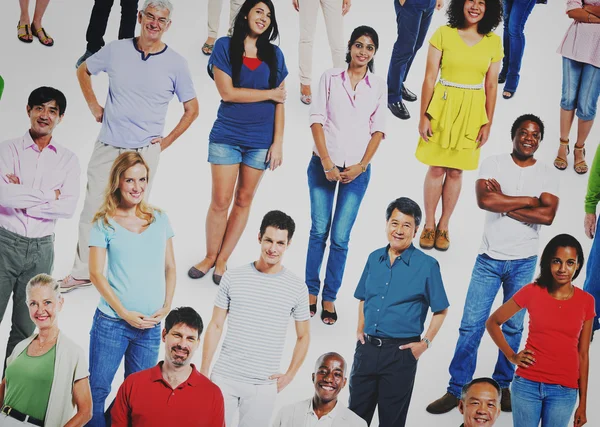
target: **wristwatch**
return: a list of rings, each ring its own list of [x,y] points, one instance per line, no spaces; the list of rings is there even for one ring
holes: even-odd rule
[[[424,341],[426,344],[428,349],[430,348],[432,344],[430,340],[428,338],[424,337],[423,337],[421,341]]]

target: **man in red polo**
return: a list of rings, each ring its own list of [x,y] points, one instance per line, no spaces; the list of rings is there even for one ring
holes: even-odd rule
[[[133,427],[174,426],[179,425],[203,427],[225,427],[223,398],[220,389],[206,377],[198,372],[191,362],[194,352],[198,348],[203,327],[202,319],[196,311],[189,307],[181,307],[171,311],[165,320],[165,327],[162,333],[162,338],[165,345],[165,360],[152,368],[129,375],[119,389],[111,414],[113,427]]]

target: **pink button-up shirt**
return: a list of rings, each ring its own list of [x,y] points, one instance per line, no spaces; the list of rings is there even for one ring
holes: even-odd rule
[[[574,21],[568,29],[558,51],[562,56],[580,62],[590,64],[596,67],[600,67],[600,24]],[[575,9],[582,8],[584,3],[580,0],[568,0],[566,10],[568,12]],[[600,6],[600,0],[586,0],[584,4],[592,6]]]
[[[53,234],[56,218],[69,218],[74,214],[80,190],[79,185],[80,169],[78,159],[74,153],[52,141],[41,153],[28,132],[22,137],[0,143],[0,227],[12,232],[26,237],[35,238],[47,236]],[[6,174],[15,174],[19,179],[21,184],[11,184]],[[56,199],[55,190],[60,190],[60,197]]]
[[[385,132],[385,121],[387,97],[387,85],[385,81],[368,71],[364,79],[357,84],[356,91],[352,89],[350,80],[345,69],[335,68],[326,71],[321,78],[317,94],[313,97],[310,115],[310,125],[319,123],[323,125],[328,153],[335,165],[343,167],[359,163],[364,154],[373,132]],[[316,145],[312,151],[317,152]]]

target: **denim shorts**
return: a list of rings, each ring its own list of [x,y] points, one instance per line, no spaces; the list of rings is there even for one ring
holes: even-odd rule
[[[567,58],[563,57],[563,76],[562,85],[561,108],[568,111],[576,110],[576,114],[578,118],[585,121],[594,119],[596,114],[597,104],[600,93],[600,68],[590,64],[580,62]]]
[[[209,142],[209,147],[208,162],[217,165],[230,165],[242,163],[250,167],[261,170],[264,170],[268,168],[269,164],[266,160],[268,150],[267,148],[261,149],[242,147],[237,145]]]

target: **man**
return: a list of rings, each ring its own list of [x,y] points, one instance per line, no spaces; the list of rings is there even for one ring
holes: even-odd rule
[[[507,301],[521,288],[532,281],[537,261],[539,231],[542,225],[549,225],[553,222],[558,205],[558,178],[551,167],[536,160],[534,156],[544,135],[544,125],[540,118],[530,113],[517,118],[511,129],[513,148],[512,153],[489,157],[482,163],[476,186],[476,192],[479,207],[487,212],[482,242],[475,264],[467,294],[455,352],[449,369],[451,377],[446,395],[428,405],[426,411],[435,414],[446,413],[458,405],[462,387],[472,379],[477,361],[477,351],[495,298],[499,289],[503,288],[503,302]],[[509,386],[514,376],[514,367],[500,351],[492,378],[502,387],[502,411],[511,411]],[[518,351],[521,339],[525,309],[506,321],[502,327],[508,342],[513,350]]]
[[[413,102],[417,100],[417,96],[411,91],[405,87],[404,83],[417,52],[421,48],[431,22],[434,10],[440,10],[444,4],[444,0],[393,0],[396,13],[397,31],[397,39],[394,45],[387,76],[388,92],[388,107],[395,116],[401,119],[406,120],[410,118],[410,114],[403,100]]]
[[[309,343],[309,320],[308,293],[305,283],[282,265],[282,258],[291,241],[295,228],[293,219],[281,211],[270,211],[263,218],[258,236],[261,249],[260,256],[257,261],[226,272],[222,279],[216,299],[212,317],[204,340],[201,373],[208,376],[212,360],[222,334],[226,318],[230,319],[219,357],[214,367],[211,379],[221,388],[225,402],[225,417],[227,427],[233,427],[233,417],[239,409],[239,427],[256,427],[269,425],[277,393],[284,389],[294,378],[306,355]],[[285,374],[278,374],[285,340],[289,316],[294,318],[297,338],[290,364]]]
[[[114,0],[95,0],[86,34],[87,47],[85,52],[78,60],[76,64],[76,69],[91,56],[100,50],[105,44],[103,37],[104,37],[110,13]],[[121,14],[119,31],[118,36],[118,40],[133,38],[135,34],[136,18],[137,14],[138,0],[120,0],[121,8]]]
[[[111,414],[113,427],[191,426],[202,427],[225,427],[223,399],[220,389],[204,376],[199,373],[191,362],[194,354],[199,345],[203,326],[202,317],[191,307],[180,307],[170,312],[165,320],[165,326],[162,332],[162,339],[165,344],[165,359],[155,367],[129,375],[119,389]]]
[[[316,363],[312,378],[315,392],[312,398],[287,406],[281,409],[272,427],[311,427],[318,426],[341,427],[366,427],[366,422],[361,418],[338,402],[338,396],[340,392],[346,385],[346,363],[343,357],[337,353],[332,352],[321,355]]]
[[[404,427],[414,384],[418,359],[430,347],[446,316],[449,304],[446,296],[438,263],[434,258],[415,248],[411,242],[416,235],[422,216],[421,209],[413,200],[403,197],[390,202],[386,212],[386,232],[389,245],[370,254],[354,295],[360,301],[357,334],[358,339],[350,381],[350,395],[349,408],[370,424],[377,405],[380,427]],[[421,338],[428,309],[434,312],[427,331]]]
[[[492,379],[484,377],[475,379],[463,387],[461,393],[461,397],[458,408],[464,418],[464,422],[460,427],[474,427],[479,426],[492,427],[500,414],[501,389],[498,383]]]
[[[186,60],[162,42],[162,36],[170,28],[172,5],[168,0],[146,0],[143,10],[138,14],[138,20],[141,25],[141,35],[137,38],[111,42],[84,62],[76,71],[83,94],[96,121],[101,122],[102,127],[88,166],[88,181],[85,201],[79,224],[79,236],[75,260],[71,273],[60,282],[63,292],[90,285],[88,265],[89,251],[89,238],[93,217],[101,205],[111,166],[121,152],[133,149],[141,153],[150,167],[150,185],[155,175],[161,151],[167,148],[188,128],[198,115],[198,104]],[[184,115],[174,129],[167,136],[162,137],[168,104],[175,93],[184,106]],[[106,72],[109,76],[109,91],[104,109],[98,102],[91,83],[91,75]],[[146,193],[151,190],[149,184]]]
[[[21,137],[0,143],[0,261],[0,321],[4,315],[11,293],[13,301],[11,329],[6,350],[6,357],[10,356],[15,345],[32,334],[35,327],[29,316],[25,292],[27,282],[36,275],[42,273],[51,274],[54,260],[54,232],[56,219],[72,217],[78,200],[80,168],[78,160],[74,153],[58,144],[53,137],[53,131],[62,120],[66,109],[66,99],[63,93],[51,87],[39,87],[30,93],[26,110],[30,120],[30,129]]]
[[[600,201],[600,149],[597,149],[590,173],[585,201],[585,210],[584,227],[586,235],[593,241],[587,262],[586,273],[586,277],[583,289],[594,296],[596,305],[595,308],[597,314],[594,320],[592,338],[596,330],[600,328],[600,324],[598,315],[600,315],[600,238],[597,237],[597,221],[596,210],[597,206]]]

